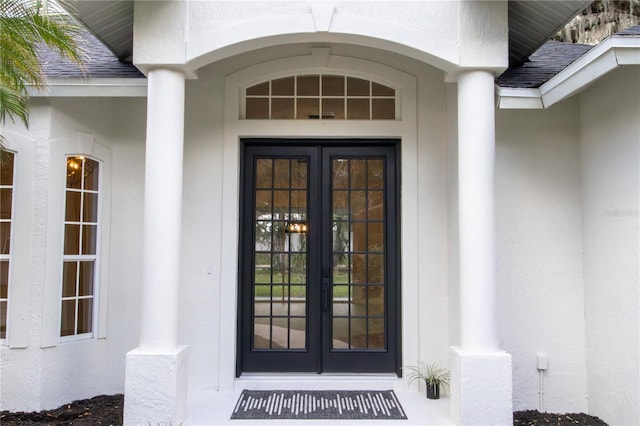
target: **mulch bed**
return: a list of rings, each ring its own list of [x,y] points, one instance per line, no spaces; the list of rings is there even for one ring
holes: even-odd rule
[[[28,413],[21,412],[11,413],[4,411],[0,412],[0,425],[5,426],[22,426],[37,425],[60,426],[74,425],[81,426],[117,426],[122,425],[124,396],[121,394],[109,396],[103,395],[89,399],[76,401],[53,410]]]
[[[124,398],[122,394],[108,396],[102,395],[90,399],[75,401],[54,410],[28,413],[21,412],[11,413],[4,411],[0,412],[0,425],[5,426],[28,426],[32,425],[65,426],[71,425],[82,426],[118,426],[122,425],[123,406]],[[605,422],[596,417],[580,413],[566,414],[541,413],[535,410],[526,410],[514,412],[514,426],[542,425],[569,426],[581,425],[590,426],[607,426]]]
[[[541,413],[536,410],[514,411],[514,425],[545,425],[568,426],[582,425],[597,426],[607,426],[607,424],[599,418],[581,413],[562,414],[546,413]]]

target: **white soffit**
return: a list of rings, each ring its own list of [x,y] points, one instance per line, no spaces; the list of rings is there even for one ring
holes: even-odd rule
[[[622,65],[640,65],[640,37],[613,36],[606,39],[539,87],[534,89],[504,88],[497,86],[498,105],[499,109],[538,109],[547,108],[578,93],[597,80]]]

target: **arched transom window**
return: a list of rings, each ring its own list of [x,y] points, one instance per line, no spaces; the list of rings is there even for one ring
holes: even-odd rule
[[[293,76],[270,80],[248,87],[245,94],[245,119],[286,119],[383,120],[396,120],[396,89],[368,80],[348,76],[315,74]]]

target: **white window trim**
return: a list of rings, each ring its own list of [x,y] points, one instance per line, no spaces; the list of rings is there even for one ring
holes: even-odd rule
[[[107,337],[107,314],[110,218],[111,192],[111,149],[95,141],[94,135],[78,132],[75,139],[50,140],[48,200],[46,272],[45,283],[41,347],[51,347],[71,341],[101,339]],[[94,297],[94,316],[93,333],[60,337],[62,280],[66,175],[66,157],[82,155],[100,162],[100,196],[98,217],[99,225],[97,244],[97,257]]]
[[[7,261],[8,263],[8,270],[7,295],[6,299],[0,297],[0,302],[5,301],[7,305],[5,322],[6,328],[4,338],[0,337],[0,345],[6,346],[7,338],[9,331],[9,320],[10,316],[9,293],[11,287],[11,274],[12,258],[14,235],[15,235],[13,225],[15,218],[15,214],[14,210],[15,206],[15,182],[16,178],[13,173],[16,169],[15,163],[17,159],[17,153],[4,147],[3,147],[2,151],[13,155],[14,159],[12,166],[12,180],[11,184],[6,186],[0,184],[0,189],[11,188],[11,216],[8,221],[2,219],[2,223],[10,223],[10,233],[9,237],[10,245],[8,254],[0,254],[0,260]],[[0,244],[4,245],[4,241],[0,241]]]
[[[33,210],[34,140],[13,132],[2,131],[4,148],[14,153],[13,207],[12,214],[12,238],[10,256],[10,270],[8,296],[7,329],[6,339],[0,341],[0,345],[12,348],[24,348],[28,347],[29,331],[29,297],[31,286],[31,254],[33,237]]]
[[[92,310],[92,329],[91,333],[74,334],[66,336],[60,336],[60,343],[72,341],[89,339],[94,337],[97,333],[96,326],[99,322],[99,307],[101,283],[101,274],[96,272],[100,271],[101,260],[102,222],[102,208],[103,176],[104,162],[101,160],[88,155],[81,154],[65,156],[65,172],[67,162],[70,157],[82,156],[95,161],[99,163],[98,172],[98,187],[97,191],[86,191],[83,187],[82,192],[89,193],[94,193],[98,195],[98,212],[96,224],[97,228],[96,251],[96,255],[87,255],[83,254],[69,255],[64,255],[64,228],[67,223],[63,218],[61,225],[63,228],[62,244],[60,249],[62,254],[62,266],[67,261],[95,260],[94,273],[94,277],[92,297],[93,301]],[[64,210],[66,214],[66,197],[67,189],[65,180],[65,186],[63,192],[63,200]],[[84,298],[75,294],[74,299],[78,300]],[[77,224],[92,224],[92,222],[81,222]],[[60,295],[60,304],[63,298],[61,290]],[[82,210],[79,215],[82,216]],[[77,322],[77,315],[75,319]]]
[[[354,120],[365,121],[388,121],[391,119],[376,119],[372,118],[373,100],[378,99],[392,99],[395,104],[395,116],[393,120],[401,120],[400,111],[401,102],[400,95],[400,91],[398,85],[392,82],[373,79],[370,76],[359,73],[347,72],[327,72],[322,70],[317,72],[293,73],[285,73],[274,78],[268,78],[242,87],[240,114],[240,120],[306,120],[296,117],[292,119],[268,118],[259,119],[246,117],[246,102],[248,98],[263,98],[269,100],[269,114],[271,117],[271,101],[274,99],[294,99],[294,116],[297,112],[297,101],[300,99],[317,99],[321,102],[325,99],[338,99],[343,101],[344,105],[345,118],[334,121]],[[341,95],[325,95],[321,94],[309,96],[297,94],[297,77],[318,76],[322,85],[322,76],[344,77],[345,81],[345,93]],[[288,77],[294,77],[296,89],[294,95],[273,95],[270,93],[267,95],[247,95],[247,90],[255,85],[263,83],[268,83],[270,88],[272,81]],[[369,100],[369,119],[352,119],[347,117],[348,112],[347,103],[351,99],[364,99]],[[360,79],[369,82],[369,95],[348,95],[346,92],[346,79],[350,77]],[[385,96],[373,95],[372,84],[375,83],[395,91],[393,96]],[[324,118],[318,117],[321,122]]]

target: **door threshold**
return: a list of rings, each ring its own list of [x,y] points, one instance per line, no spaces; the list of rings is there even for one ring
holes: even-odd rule
[[[376,374],[318,374],[314,373],[292,374],[270,373],[246,373],[234,380],[234,390],[239,391],[247,389],[256,390],[404,390],[406,386],[401,378],[392,373]]]

